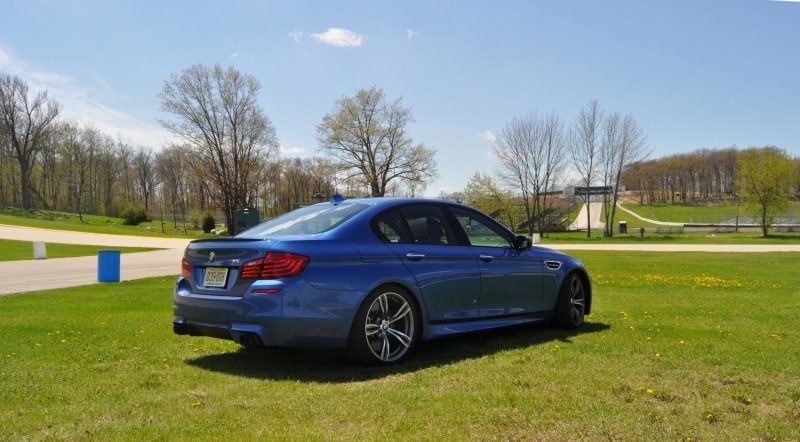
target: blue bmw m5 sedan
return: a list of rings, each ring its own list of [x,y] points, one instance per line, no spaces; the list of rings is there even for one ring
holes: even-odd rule
[[[232,340],[246,347],[271,346],[341,347],[353,362],[369,365],[391,364],[404,359],[419,341],[462,333],[542,321],[563,328],[578,328],[590,312],[592,296],[589,274],[580,261],[557,251],[532,246],[530,237],[518,236],[490,217],[468,206],[436,200],[377,198],[347,200],[337,196],[332,201],[304,207],[261,224],[232,238],[195,240],[187,247],[174,292],[174,332],[181,335],[208,336]]]

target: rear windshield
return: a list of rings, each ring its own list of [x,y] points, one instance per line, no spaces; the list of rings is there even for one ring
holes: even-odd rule
[[[322,233],[339,225],[368,207],[366,204],[346,203],[336,205],[325,203],[300,208],[258,225],[235,236],[237,237],[248,238],[263,238],[278,235],[306,235]]]

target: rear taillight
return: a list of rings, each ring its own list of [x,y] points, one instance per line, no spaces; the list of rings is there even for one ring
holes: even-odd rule
[[[261,269],[263,262],[263,257],[258,259],[246,262],[242,265],[242,269],[240,275],[240,279],[258,279]]]
[[[241,279],[277,279],[291,277],[299,275],[306,267],[309,261],[309,257],[297,254],[278,252],[270,252],[263,258],[249,261],[243,264],[240,276]]]
[[[181,264],[181,276],[185,278],[190,278],[192,275],[192,269],[190,263],[184,258],[183,257]]]
[[[306,256],[288,253],[270,252],[265,256],[261,277],[267,279],[273,279],[296,276],[302,272],[309,262],[309,258]]]

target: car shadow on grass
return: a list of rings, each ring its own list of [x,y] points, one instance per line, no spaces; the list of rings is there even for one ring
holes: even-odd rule
[[[605,331],[611,326],[601,323],[585,323],[579,330],[559,330],[540,325],[532,325],[469,334],[419,343],[414,352],[402,363],[386,367],[362,367],[350,363],[338,349],[309,349],[276,347],[249,350],[242,348],[238,352],[209,355],[187,361],[188,365],[212,371],[250,378],[270,380],[289,380],[320,383],[348,383],[379,379],[398,374],[410,373],[432,367],[450,364],[465,360],[491,356],[504,351],[535,347],[544,352],[548,343],[571,344],[574,336]]]

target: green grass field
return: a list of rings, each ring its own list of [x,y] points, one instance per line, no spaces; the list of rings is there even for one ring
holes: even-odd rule
[[[687,440],[800,440],[800,327],[800,275],[796,270],[800,254],[700,254],[579,252],[594,278],[594,312],[580,332],[553,330],[539,325],[424,343],[407,363],[391,368],[351,367],[337,352],[288,349],[245,351],[231,342],[171,334],[171,277],[0,297],[2,339],[0,343],[0,439],[302,439],[372,439]]]
[[[655,203],[651,205],[625,204],[624,207],[646,218],[666,222],[699,223],[699,224],[710,223],[734,222],[737,212],[736,201],[729,199],[712,204],[701,202],[685,204]],[[794,198],[787,198],[788,207],[786,214],[795,218],[800,217],[800,203]],[[740,222],[745,223],[744,218],[747,214],[746,206],[742,205],[739,209]],[[622,212],[621,216],[636,219]]]
[[[629,228],[629,234],[621,234],[615,233],[613,238],[604,238],[602,230],[592,232],[592,238],[586,238],[586,231],[566,232],[550,232],[548,236],[542,239],[542,245],[566,243],[626,243],[635,244],[639,243],[658,244],[795,244],[800,243],[800,232],[786,233],[771,233],[768,238],[761,237],[760,233],[754,232],[724,233],[701,232],[669,233],[656,233],[649,231],[642,237],[637,229]]]
[[[130,253],[151,251],[160,249],[148,248],[112,247],[81,245],[50,243],[46,243],[46,253],[48,258],[57,258],[74,257],[96,255],[99,250],[117,250],[123,253]],[[4,250],[0,257],[0,261],[5,261],[28,260],[33,259],[33,247],[32,242],[0,239],[0,250]]]
[[[143,223],[138,226],[125,226],[121,218],[108,217],[96,215],[83,215],[83,221],[80,220],[77,214],[61,212],[43,211],[26,211],[14,208],[0,209],[0,224],[83,232],[156,237],[200,238],[214,236],[205,234],[200,230],[192,230],[194,223],[186,223],[187,231],[183,231],[183,224],[177,224],[177,228],[172,222],[164,222],[164,232],[163,234],[161,222],[157,220]]]

